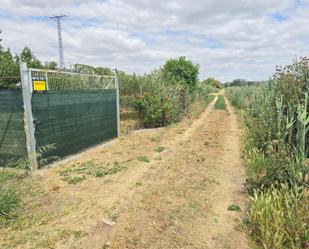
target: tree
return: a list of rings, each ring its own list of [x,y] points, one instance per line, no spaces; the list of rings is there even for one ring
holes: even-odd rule
[[[237,79],[233,80],[230,84],[229,82],[229,86],[243,86],[247,84],[247,81],[244,79]]]
[[[222,86],[221,82],[212,77],[211,77],[207,78],[208,79],[202,81],[202,85],[203,84],[209,85],[215,88],[220,89],[222,88]]]
[[[20,55],[20,60],[27,63],[27,67],[30,68],[43,68],[43,66],[41,62],[37,59],[29,47],[26,46],[22,51]]]
[[[78,73],[89,74],[94,74],[95,72],[95,68],[93,66],[82,64],[74,64],[74,71]]]
[[[163,78],[167,83],[174,84],[181,84],[187,86],[192,91],[198,82],[199,66],[200,65],[196,65],[185,57],[180,57],[177,59],[171,59],[167,61],[164,65],[162,69],[162,74]]]
[[[45,68],[51,70],[56,70],[57,68],[57,63],[55,61],[51,61],[49,62],[45,62]]]
[[[106,67],[103,67],[99,66],[101,67],[96,67],[95,69],[95,73],[100,75],[104,75],[113,76],[115,74],[110,68]]]
[[[18,66],[14,60],[14,59],[9,49],[4,49],[0,42],[0,88],[16,88],[16,85],[19,81],[19,71]],[[0,39],[1,43],[2,39]]]

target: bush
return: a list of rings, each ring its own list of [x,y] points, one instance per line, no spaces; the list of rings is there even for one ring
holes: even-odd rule
[[[134,105],[139,114],[140,117],[142,122],[142,125],[147,128],[166,126],[167,124],[171,122],[173,114],[173,107],[171,101],[168,99],[163,99],[162,97],[154,95],[148,95],[137,98],[134,102]]]
[[[249,191],[251,194],[253,189],[261,189],[262,187],[266,187],[277,186],[281,184],[287,184],[292,185],[296,180],[293,174],[297,167],[297,163],[290,159],[284,152],[278,153],[273,153],[265,154],[259,151],[255,148],[253,148],[246,152],[246,160],[247,164],[246,171],[248,182]]]

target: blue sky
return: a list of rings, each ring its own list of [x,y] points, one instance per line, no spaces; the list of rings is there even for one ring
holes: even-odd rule
[[[268,79],[273,73],[276,65],[285,65],[291,63],[295,58],[309,54],[309,14],[309,0],[261,0],[257,1],[247,0],[188,0],[133,0],[129,1],[119,0],[100,1],[96,0],[85,1],[59,0],[49,1],[27,0],[0,0],[0,29],[2,33],[3,45],[10,48],[14,52],[18,52],[25,46],[30,46],[41,61],[57,60],[57,39],[56,24],[47,16],[63,14],[69,15],[63,22],[63,30],[65,61],[67,66],[77,63],[115,67],[129,72],[144,73],[160,66],[168,59],[180,56],[186,56],[196,63],[200,64],[201,70],[200,78],[215,77],[223,81],[228,81],[237,78],[245,78],[251,80],[259,80]]]

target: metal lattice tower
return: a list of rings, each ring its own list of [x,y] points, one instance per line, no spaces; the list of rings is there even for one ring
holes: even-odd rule
[[[61,20],[63,18],[68,16],[64,15],[60,15],[58,16],[51,16],[50,18],[56,21],[57,23],[58,41],[58,45],[59,61],[59,65],[60,69],[63,69],[65,66],[64,59],[63,44],[62,37]]]

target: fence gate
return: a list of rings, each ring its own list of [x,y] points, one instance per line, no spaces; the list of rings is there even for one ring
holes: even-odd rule
[[[28,69],[25,63],[21,63],[21,74],[24,104],[25,110],[25,124],[27,147],[29,160],[32,169],[36,169],[41,166],[54,160],[80,151],[91,146],[95,145],[119,136],[119,89],[117,69],[114,76],[107,76],[75,73],[59,71],[34,69]]]

